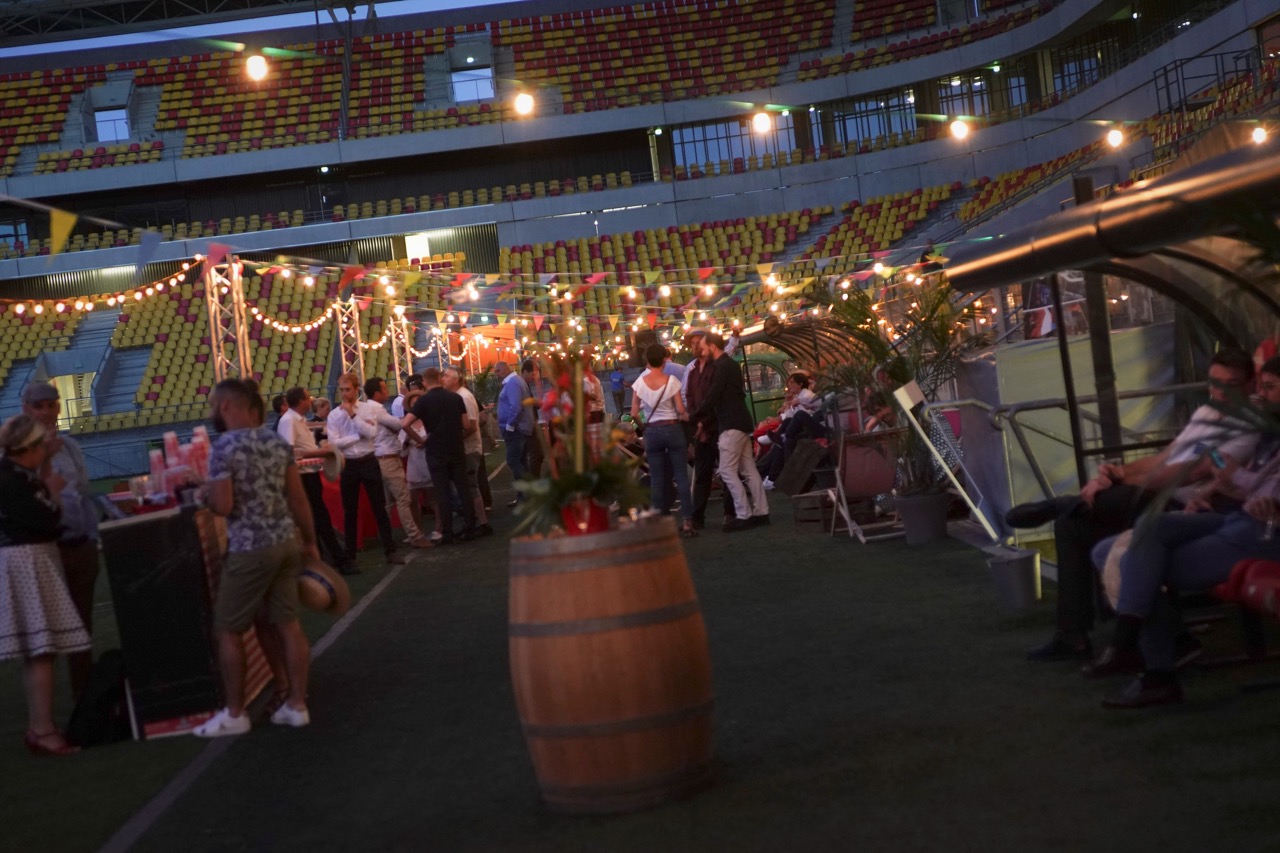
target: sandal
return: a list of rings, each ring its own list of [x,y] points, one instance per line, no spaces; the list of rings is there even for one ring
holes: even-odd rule
[[[24,743],[30,753],[35,756],[62,756],[71,755],[79,752],[80,748],[67,742],[62,733],[56,729],[43,735],[29,730],[24,737]],[[47,742],[51,739],[56,739],[55,745],[51,745]]]

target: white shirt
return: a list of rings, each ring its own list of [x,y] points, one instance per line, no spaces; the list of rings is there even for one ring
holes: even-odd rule
[[[383,404],[368,400],[363,400],[357,406],[357,418],[370,421],[377,425],[373,439],[374,451],[377,456],[400,456],[402,448],[399,436],[401,421],[389,413]]]
[[[655,390],[646,385],[643,375],[632,384],[633,392],[641,402],[640,410],[645,422],[660,421],[670,421],[679,419],[674,396],[679,394],[681,389],[680,381],[674,377],[667,376],[667,383],[661,388]]]
[[[398,395],[392,402],[390,407],[392,415],[401,420],[404,416],[404,395]]]
[[[277,425],[278,434],[297,451],[314,451],[318,449],[313,431],[308,427],[305,419],[293,409],[287,409],[281,417]]]
[[[1194,412],[1186,426],[1170,444],[1166,463],[1173,465],[1181,464],[1201,458],[1209,447],[1215,447],[1223,456],[1229,456],[1237,462],[1245,462],[1251,457],[1259,441],[1260,435],[1256,429],[1241,421],[1232,418],[1212,406],[1203,405]]]
[[[478,402],[470,390],[464,386],[460,386],[457,392],[463,399],[467,415],[477,427],[470,435],[464,435],[464,451],[468,454],[483,454],[481,433],[478,427],[479,421],[479,409]]]
[[[361,412],[357,406],[357,417],[354,421],[341,406],[334,406],[328,417],[326,423],[330,443],[340,451],[346,459],[354,459],[374,454],[374,438],[379,428],[372,422],[359,416]]]

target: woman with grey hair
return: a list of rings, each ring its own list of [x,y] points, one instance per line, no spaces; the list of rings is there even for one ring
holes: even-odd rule
[[[53,721],[54,655],[90,650],[91,642],[64,583],[57,545],[61,524],[61,509],[55,495],[60,493],[64,484],[57,473],[40,474],[45,465],[47,431],[36,419],[24,414],[8,419],[0,428],[0,580],[0,660],[22,657],[29,726],[23,741],[33,755],[68,755],[78,750],[68,743]]]

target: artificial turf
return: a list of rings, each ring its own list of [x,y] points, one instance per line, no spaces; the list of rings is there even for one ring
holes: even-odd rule
[[[684,850],[909,849],[1132,850],[1275,849],[1280,840],[1280,765],[1274,760],[1280,693],[1242,694],[1240,682],[1278,672],[1273,665],[1188,673],[1184,706],[1128,713],[1102,711],[1096,700],[1119,684],[1084,682],[1070,665],[1033,665],[1023,660],[1023,650],[1046,636],[1052,621],[1052,601],[1014,618],[1001,614],[980,552],[954,541],[914,549],[897,540],[866,545],[793,527],[787,497],[773,494],[774,525],[728,536],[713,528],[684,545],[708,626],[716,692],[716,779],[710,787],[688,799],[642,813],[609,818],[553,815],[542,806],[521,736],[507,669],[505,535],[514,522],[500,510],[497,537],[418,555],[313,667],[311,727],[296,731],[262,725],[230,746],[140,839],[135,850]],[[21,753],[21,693],[12,662],[0,701],[5,794],[0,800],[6,850],[95,850],[205,745],[192,737],[115,745],[67,759],[30,759]],[[1226,622],[1205,636],[1210,648],[1235,649],[1239,634]],[[360,595],[386,574],[374,555],[352,589]],[[307,624],[313,636],[327,624],[313,617]]]

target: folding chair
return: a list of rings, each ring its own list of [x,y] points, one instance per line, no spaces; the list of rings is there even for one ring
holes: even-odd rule
[[[835,508],[832,516],[831,535],[835,536],[842,521],[851,538],[855,536],[865,545],[869,540],[866,531],[875,529],[887,532],[873,534],[870,539],[883,539],[903,534],[900,530],[888,532],[899,524],[895,516],[863,526],[854,519],[852,506],[893,490],[898,466],[896,448],[906,430],[899,428],[874,432],[843,435],[837,459],[836,486],[826,491]]]

